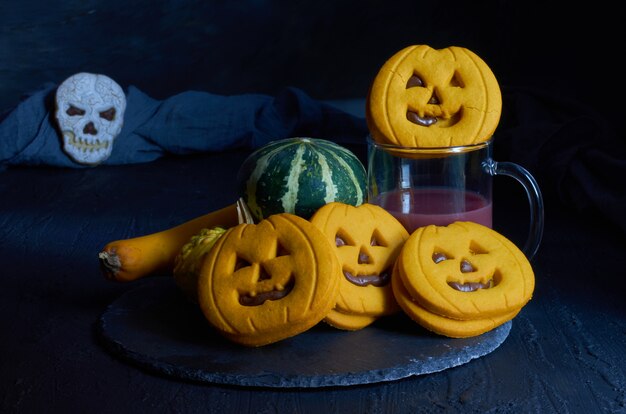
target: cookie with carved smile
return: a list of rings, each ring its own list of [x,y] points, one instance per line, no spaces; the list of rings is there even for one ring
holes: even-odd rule
[[[411,147],[445,147],[475,144],[489,140],[496,128],[500,119],[502,103],[501,92],[495,76],[487,64],[473,52],[465,48],[453,46],[441,49],[434,49],[426,45],[413,45],[400,50],[384,63],[372,82],[366,102],[366,120],[373,139],[380,143]]]
[[[350,282],[357,286],[364,287],[371,285],[378,287],[386,286],[390,282],[391,274],[390,269],[385,269],[384,271],[378,274],[360,275],[355,275],[346,270],[343,271],[344,277]]]
[[[304,218],[286,213],[269,216],[257,224],[240,224],[227,230],[215,243],[200,264],[198,283],[198,302],[208,322],[228,339],[246,346],[261,346],[282,340],[303,332],[320,322],[333,307],[336,301],[339,279],[339,263],[333,247],[319,229]]]
[[[376,205],[366,203],[356,207],[342,203],[334,202],[321,207],[311,218],[311,222],[323,231],[329,242],[333,245],[341,267],[339,274],[340,279],[337,300],[333,309],[324,320],[331,325],[341,329],[354,330],[362,328],[370,324],[380,317],[394,313],[400,310],[394,298],[391,286],[391,275],[393,266],[403,244],[409,235],[405,228],[388,212]]]
[[[396,300],[407,314],[433,331],[450,336],[472,336],[485,332],[513,318],[531,298],[534,290],[534,274],[531,266],[525,255],[508,239],[494,230],[474,222],[456,222],[446,226],[431,225],[419,228],[406,241],[396,262],[392,279]]]
[[[393,279],[393,287],[394,295],[400,306],[407,315],[421,326],[435,333],[446,336],[456,338],[462,338],[476,336],[489,331],[506,322],[512,319],[518,314],[521,309],[519,309],[493,317],[489,317],[466,320],[459,320],[450,318],[431,312],[420,305],[419,302],[412,298],[405,287],[400,277]]]

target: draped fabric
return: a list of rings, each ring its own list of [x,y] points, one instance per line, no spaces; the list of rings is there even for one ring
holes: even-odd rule
[[[127,106],[122,131],[115,141],[111,156],[101,165],[111,165],[149,162],[167,154],[178,155],[234,149],[253,149],[273,140],[297,136],[308,136],[330,139],[337,142],[356,142],[364,139],[367,131],[363,120],[322,102],[314,100],[301,90],[289,87],[275,96],[252,94],[225,96],[196,91],[187,91],[161,101],[153,99],[132,85],[127,92]],[[21,102],[15,109],[5,114],[0,124],[0,165],[44,165],[81,168],[85,166],[75,162],[64,154],[54,115],[54,99],[55,85],[48,85]]]
[[[131,85],[128,89],[124,127],[115,141],[112,154],[102,165],[113,165],[148,162],[166,155],[181,155],[237,149],[255,149],[273,140],[297,136],[306,136],[329,139],[341,144],[364,145],[367,128],[364,118],[345,112],[330,104],[316,100],[298,88],[287,88],[275,96],[252,94],[225,96],[197,91],[187,91],[163,100],[154,99]],[[626,231],[626,154],[623,138],[617,137],[603,118],[584,105],[536,90],[503,88],[503,107],[501,120],[494,136],[495,157],[499,161],[514,161],[528,169],[538,180],[543,192],[580,211],[599,211]],[[26,98],[13,109],[0,117],[0,167],[17,166],[49,166],[93,169],[77,163],[64,154],[54,118],[54,93],[57,86],[49,84]]]

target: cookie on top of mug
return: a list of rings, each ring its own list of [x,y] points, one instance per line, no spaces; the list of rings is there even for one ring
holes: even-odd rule
[[[502,101],[500,88],[495,76],[487,64],[475,53],[465,48],[454,46],[441,49],[434,49],[426,45],[413,45],[400,50],[383,64],[370,87],[366,102],[366,119],[372,138],[377,142],[406,147],[445,147],[475,144],[489,140],[497,126],[501,115]]]

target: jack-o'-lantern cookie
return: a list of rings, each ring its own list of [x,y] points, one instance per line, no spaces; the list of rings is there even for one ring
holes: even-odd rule
[[[361,329],[375,322],[380,316],[371,316],[350,312],[346,312],[336,309],[332,309],[324,319],[324,321],[335,328],[352,331]]]
[[[422,306],[436,313],[459,319],[482,318],[512,311],[521,307],[531,298],[534,287],[534,273],[525,255],[510,241],[495,231],[485,226],[472,222],[456,222],[446,226],[431,225],[417,229],[406,242],[401,253],[402,260],[399,272],[407,289],[412,297],[419,299]]]
[[[360,329],[370,324],[380,317],[394,313],[400,310],[394,298],[391,285],[392,268],[405,240],[409,237],[408,232],[396,218],[379,206],[367,203],[357,207],[337,202],[332,202],[318,209],[311,219],[312,223],[322,230],[329,242],[336,247],[336,253],[341,266],[337,271],[340,281],[336,305],[323,321],[340,329],[353,330]]]
[[[407,315],[421,326],[435,333],[449,337],[456,338],[465,338],[479,335],[489,331],[514,318],[522,308],[494,317],[487,317],[479,319],[462,320],[454,319],[439,315],[424,308],[414,299],[410,295],[406,289],[400,277],[395,272],[392,284],[394,295],[398,303]]]
[[[456,222],[446,226],[428,226],[417,229],[405,243],[396,263],[394,271],[394,293],[399,304],[412,318],[424,324],[428,329],[450,336],[473,336],[487,331],[513,318],[531,298],[534,290],[534,273],[525,255],[509,240],[497,232],[485,226],[471,222]]]
[[[335,304],[339,279],[337,275],[339,264],[333,247],[318,228],[303,218],[287,213],[269,216],[257,224],[241,224],[230,229],[219,238],[201,265],[198,286],[198,300],[205,317],[219,332],[232,341],[248,346],[261,346],[281,340],[303,332],[321,321]]]
[[[414,45],[402,49],[385,62],[373,80],[366,102],[366,120],[373,139],[378,142],[408,147],[444,147],[466,145],[487,141],[496,129],[501,115],[502,99],[497,79],[487,64],[473,52],[465,48],[453,46],[441,49],[434,49],[425,45]]]

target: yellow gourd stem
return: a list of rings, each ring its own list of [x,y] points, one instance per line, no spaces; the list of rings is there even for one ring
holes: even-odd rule
[[[154,233],[138,237],[113,241],[106,244],[98,256],[103,274],[107,279],[125,282],[132,281],[156,273],[173,272],[176,256],[191,237],[202,229],[220,226],[228,228],[238,224],[238,215],[236,205],[233,204],[191,220],[174,227]]]

